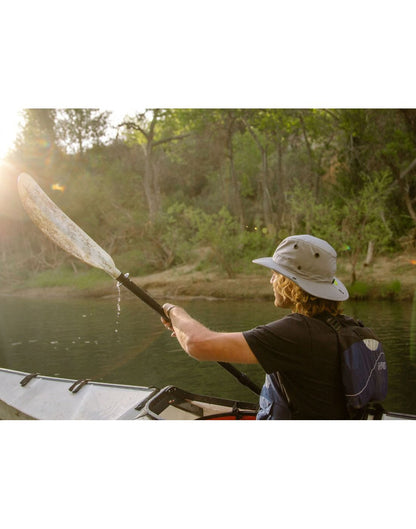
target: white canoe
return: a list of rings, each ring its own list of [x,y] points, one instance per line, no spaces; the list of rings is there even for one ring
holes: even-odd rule
[[[221,417],[234,419],[245,418],[255,418],[256,404],[237,402],[225,399],[195,395],[170,385],[162,389],[137,386],[111,384],[84,380],[75,380],[32,374],[0,368],[0,419],[6,420],[23,419],[58,420],[104,420],[133,419],[170,419],[177,420]]]
[[[255,419],[257,404],[193,394],[173,386],[168,386],[162,389],[96,382],[88,380],[74,380],[33,374],[0,368],[0,419],[6,420],[25,419],[54,420],[119,420],[152,419],[186,420],[193,419],[219,419],[244,420]],[[369,415],[368,419],[416,419],[416,415],[384,412],[378,415]]]

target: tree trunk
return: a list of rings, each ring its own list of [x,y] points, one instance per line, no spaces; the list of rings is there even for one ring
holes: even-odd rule
[[[244,124],[246,125],[247,129],[253,138],[261,154],[262,160],[262,168],[259,182],[262,196],[262,201],[263,219],[268,229],[272,231],[275,229],[273,215],[272,203],[268,180],[268,163],[267,150],[261,143],[253,127],[244,120]]]
[[[416,212],[413,206],[413,204],[409,191],[409,186],[406,181],[400,180],[400,187],[402,194],[402,196],[410,216],[415,223],[416,225]]]
[[[369,266],[372,264],[374,255],[374,241],[369,241],[367,250],[367,254],[366,258],[364,262],[364,266]]]
[[[314,194],[316,199],[320,198],[319,197],[320,191],[320,182],[321,178],[318,170],[316,166],[317,165],[314,157],[314,153],[311,146],[309,139],[307,135],[306,128],[302,114],[300,112],[299,116],[302,128],[304,138],[308,153],[310,164],[310,169],[312,174],[314,178]]]
[[[277,161],[276,168],[274,172],[274,181],[273,192],[275,197],[276,197],[275,201],[277,213],[276,214],[277,218],[277,222],[279,225],[282,221],[284,215],[285,205],[285,186],[283,168],[283,158],[282,139],[279,134],[276,139],[276,151]]]
[[[160,209],[161,203],[161,195],[159,173],[154,161],[154,149],[158,146],[176,140],[180,140],[190,135],[188,133],[172,136],[158,140],[154,140],[155,134],[155,129],[160,113],[159,109],[155,109],[150,124],[146,127],[146,123],[124,122],[120,124],[138,131],[146,138],[146,143],[143,148],[145,159],[145,167],[143,179],[143,185],[149,213],[149,220],[152,224],[156,219]],[[137,118],[142,119],[145,114],[141,114]]]
[[[270,194],[268,182],[268,161],[266,149],[262,148],[262,163],[261,180],[262,194],[263,210],[264,220],[267,227],[270,228],[273,226],[273,217],[271,196]]]
[[[232,132],[229,132],[227,140],[229,163],[229,170],[232,188],[232,202],[231,206],[235,216],[237,216],[241,225],[244,226],[245,222],[243,209],[240,192],[239,184],[236,173],[235,169],[234,160],[234,154],[232,142]]]
[[[416,223],[416,212],[413,206],[413,201],[410,196],[410,192],[409,185],[406,179],[407,175],[416,167],[416,157],[403,172],[402,171],[399,177],[399,184],[402,194],[405,203],[408,210],[409,214],[414,222]]]
[[[144,190],[149,212],[149,219],[152,224],[155,221],[160,207],[160,189],[158,180],[152,157],[152,151],[151,146],[149,143],[145,151],[145,168],[143,180]]]

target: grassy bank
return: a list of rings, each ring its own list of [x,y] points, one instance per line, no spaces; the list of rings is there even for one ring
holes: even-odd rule
[[[190,264],[147,275],[133,277],[135,282],[154,296],[165,299],[185,296],[230,299],[271,299],[271,288],[268,281],[269,273],[264,267],[248,266],[246,273],[241,273],[230,279],[217,267],[207,267],[202,270],[199,264]],[[391,257],[378,257],[371,266],[357,268],[358,281],[351,285],[351,269],[347,261],[339,260],[337,276],[348,286],[351,299],[376,299],[411,300],[416,289],[416,267],[408,256],[399,255]],[[5,285],[0,289],[4,294],[47,297],[52,296],[117,296],[115,282],[104,272],[82,265],[75,272],[72,268],[64,267],[37,274],[13,286]]]

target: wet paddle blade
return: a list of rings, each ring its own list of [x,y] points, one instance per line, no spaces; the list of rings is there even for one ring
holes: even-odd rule
[[[121,273],[116,267],[112,258],[87,234],[64,213],[60,210],[52,200],[48,197],[31,176],[26,173],[21,173],[18,179],[18,191],[23,205],[32,221],[53,241],[64,250],[84,262],[92,266],[103,270],[115,279],[119,277]]]

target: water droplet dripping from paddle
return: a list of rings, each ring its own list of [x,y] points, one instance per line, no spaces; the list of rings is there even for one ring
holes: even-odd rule
[[[118,333],[118,329],[117,326],[119,325],[121,309],[121,283],[117,281],[116,284],[117,292],[118,292],[116,308],[116,321],[115,325],[116,327],[114,331],[116,333]],[[125,276],[128,277],[130,273],[126,273]]]

